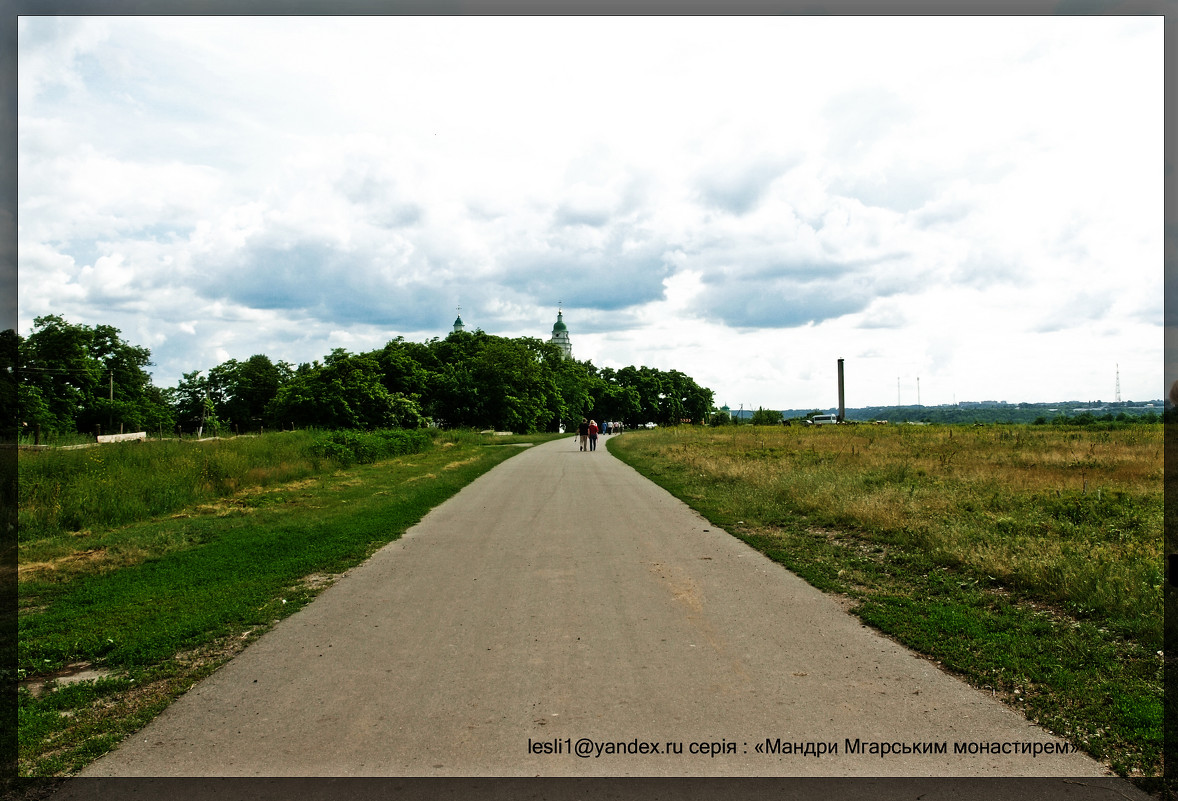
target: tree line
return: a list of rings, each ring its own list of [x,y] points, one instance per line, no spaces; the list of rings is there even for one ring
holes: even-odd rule
[[[713,411],[713,393],[680,371],[631,366],[616,370],[564,357],[554,344],[531,337],[504,338],[477,331],[452,333],[420,344],[396,337],[380,349],[356,354],[337,348],[321,360],[295,365],[260,354],[184,374],[175,387],[156,388],[149,373],[150,350],[124,341],[117,327],[73,324],[56,314],[36,318],[30,335],[21,337],[12,328],[0,333],[1,404],[16,411],[16,424],[22,432],[92,433],[102,430],[227,433],[296,427],[347,429],[415,428],[427,425],[533,433],[577,424],[581,417],[622,422],[630,428],[652,422],[660,426],[706,422]]]

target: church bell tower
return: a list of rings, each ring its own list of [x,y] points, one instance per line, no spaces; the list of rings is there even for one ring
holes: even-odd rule
[[[558,307],[558,315],[557,320],[553,327],[550,342],[556,344],[560,349],[564,358],[568,359],[572,358],[572,350],[567,327],[563,321],[563,317],[562,310]]]

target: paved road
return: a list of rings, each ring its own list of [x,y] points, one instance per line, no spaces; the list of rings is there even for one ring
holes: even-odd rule
[[[1102,766],[1082,755],[954,754],[953,743],[1058,742],[1009,709],[862,625],[823,594],[708,522],[604,451],[581,453],[570,438],[529,449],[483,476],[172,705],[156,721],[85,771],[85,776],[1105,776]],[[847,754],[846,740],[868,743],[949,743],[946,754]],[[756,753],[765,741],[837,744],[839,753],[816,756]],[[620,745],[584,759],[567,753],[581,739]],[[693,743],[718,743],[719,755],[693,753]],[[655,742],[662,753],[624,753]],[[535,753],[537,743],[558,753]],[[1133,792],[1121,783],[1116,798]]]

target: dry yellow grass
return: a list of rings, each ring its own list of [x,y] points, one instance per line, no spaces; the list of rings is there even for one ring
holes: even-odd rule
[[[737,519],[769,524],[799,515],[819,526],[832,526],[878,542],[897,541],[923,548],[939,562],[968,568],[1081,613],[1098,612],[1120,618],[1147,617],[1160,628],[1162,604],[1163,455],[1161,426],[1141,424],[1107,432],[1049,426],[892,426],[680,428],[645,434],[629,443],[672,469],[689,494],[707,498]]]

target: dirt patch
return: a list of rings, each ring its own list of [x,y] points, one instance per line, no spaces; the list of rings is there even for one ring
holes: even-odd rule
[[[858,607],[861,602],[859,599],[840,593],[828,590],[825,594],[839,606],[841,610],[847,613],[852,613]]]
[[[260,492],[269,492],[287,490],[294,490],[303,489],[315,485],[321,480],[316,477],[297,480],[282,484],[276,487],[266,488],[261,488],[256,491]]]
[[[449,463],[442,469],[451,470],[455,469],[477,462],[480,458],[477,456],[466,459]]]
[[[247,630],[238,634],[221,638],[198,648],[178,653],[173,658],[174,662],[188,671],[205,668],[220,664],[235,656],[243,650],[247,644],[269,629],[268,625],[260,628]]]
[[[105,560],[107,556],[107,548],[94,548],[65,555],[49,561],[34,562],[18,565],[18,578],[27,574],[42,571],[54,571],[61,567],[83,562],[97,562]]]
[[[234,514],[253,514],[254,508],[243,498],[235,496],[209,504],[202,504],[195,507],[194,512],[201,515],[210,515],[222,517]],[[177,515],[174,517],[187,517],[187,515]]]
[[[239,653],[251,642],[271,627],[265,626],[222,638],[199,648],[176,654],[171,661],[151,670],[142,680],[132,682],[130,687],[81,707],[63,711],[62,718],[68,720],[67,728],[58,731],[31,759],[21,758],[19,768],[34,775],[51,775],[38,767],[60,756],[66,756],[66,766],[59,775],[65,775],[82,767],[93,760],[94,754],[81,752],[95,729],[121,736],[128,734],[146,723],[142,718],[145,712],[155,714],[214,670]],[[35,681],[45,682],[51,677],[40,677]],[[128,724],[139,717],[142,722]],[[55,674],[59,686],[62,679]]]
[[[253,512],[255,505],[251,500],[267,495],[302,490],[316,485],[321,479],[314,477],[284,483],[267,487],[248,487],[229,496],[195,506],[187,510],[170,515],[170,519],[183,519],[198,515],[225,516],[231,514],[249,514]]]
[[[831,544],[854,551],[858,554],[881,565],[886,559],[887,553],[885,548],[876,544],[866,541],[853,535],[849,535],[835,530],[812,526],[807,529],[807,533],[818,536],[823,536]]]
[[[111,671],[101,668],[96,668],[89,662],[81,662],[71,664],[60,670],[50,674],[19,682],[20,686],[28,689],[34,697],[39,697],[43,692],[47,684],[54,682],[57,686],[61,686],[91,680],[96,680],[111,675]]]
[[[332,585],[337,580],[347,574],[336,574],[314,573],[302,578],[299,584],[299,588],[314,591],[318,591]]]

